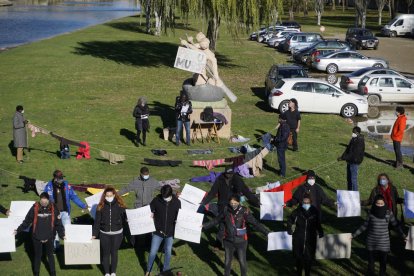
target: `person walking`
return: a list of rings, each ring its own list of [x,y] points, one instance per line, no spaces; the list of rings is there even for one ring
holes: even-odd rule
[[[289,105],[288,103],[289,109],[283,113],[286,115],[287,124],[288,124],[290,128],[290,132],[292,135],[292,146],[293,151],[298,151],[297,135],[298,135],[300,129],[301,123],[301,117],[300,113],[298,109],[298,101],[294,98],[293,98],[289,100]]]
[[[401,106],[397,106],[396,109],[396,114],[397,118],[394,124],[392,129],[391,138],[393,142],[393,146],[396,158],[395,169],[399,169],[403,168],[403,161],[401,149],[401,143],[403,139],[404,133],[406,126],[406,122],[407,118],[405,114],[405,109]]]
[[[19,164],[23,163],[24,148],[27,148],[28,146],[26,127],[26,126],[28,122],[25,118],[23,114],[24,114],[24,110],[23,106],[19,105],[16,107],[16,111],[13,118],[13,138],[14,146],[17,150],[16,160]]]
[[[247,276],[247,267],[246,254],[248,242],[247,225],[248,223],[255,227],[255,229],[267,236],[270,232],[265,227],[256,220],[248,209],[240,205],[240,195],[235,194],[230,197],[227,205],[221,214],[208,222],[204,223],[202,227],[208,229],[224,221],[225,228],[223,245],[225,250],[225,270],[224,275],[229,276],[231,272],[231,265],[234,253],[236,250],[240,266],[241,276]]]
[[[296,262],[297,275],[301,276],[303,269],[306,276],[310,276],[311,267],[315,257],[317,238],[322,238],[324,235],[320,220],[320,215],[318,209],[312,205],[312,200],[310,194],[305,193],[301,202],[301,205],[296,208],[288,218],[287,222],[288,234],[292,236],[292,249]]]
[[[390,249],[390,241],[389,226],[390,224],[395,228],[406,242],[406,238],[393,213],[387,207],[385,198],[381,195],[377,195],[375,198],[369,215],[365,222],[352,234],[352,239],[357,237],[363,232],[367,230],[366,247],[368,251],[368,275],[370,276],[375,275],[375,255],[378,255],[380,266],[379,276],[386,276],[386,270],[387,256]]]
[[[275,137],[273,141],[277,151],[278,161],[280,169],[279,174],[280,176],[285,177],[286,175],[286,165],[285,154],[286,150],[288,147],[288,139],[290,131],[291,131],[288,124],[287,125],[286,117],[285,113],[279,115],[279,126]]]
[[[62,224],[58,210],[54,204],[49,199],[49,193],[44,192],[39,195],[40,200],[32,206],[21,225],[15,231],[15,235],[22,232],[29,227],[32,226],[32,240],[34,251],[33,270],[34,276],[39,276],[41,259],[43,254],[43,250],[45,250],[48,260],[50,275],[54,276],[56,275],[54,255],[53,254],[53,243],[56,232],[61,239],[65,239],[65,230]]]
[[[96,210],[96,214],[93,229],[93,239],[99,238],[102,252],[102,265],[104,270],[105,276],[116,276],[117,265],[118,261],[118,251],[123,239],[123,224],[126,220],[126,215],[125,211],[126,207],[122,199],[113,187],[107,187],[104,191]]]
[[[191,138],[190,135],[190,113],[191,115],[193,111],[192,108],[192,104],[188,97],[186,93],[182,93],[179,98],[176,99],[175,107],[177,124],[176,131],[176,143],[177,147],[180,144],[181,140],[181,134],[183,129],[183,125],[184,125],[186,133],[186,143],[189,147]]]
[[[365,145],[364,138],[359,127],[354,127],[352,130],[352,137],[349,143],[344,152],[337,160],[342,161],[343,160],[347,162],[347,184],[348,190],[353,191],[358,191],[358,173],[359,165],[362,163],[365,152]]]
[[[152,235],[151,247],[145,276],[150,275],[155,258],[161,244],[164,240],[164,262],[162,272],[170,272],[170,265],[171,255],[175,225],[179,210],[181,207],[181,201],[173,194],[171,186],[167,184],[162,187],[159,195],[158,195],[151,201],[150,206],[156,230]]]
[[[146,147],[146,133],[149,132],[150,127],[149,118],[149,109],[146,98],[141,96],[138,100],[137,104],[134,109],[133,114],[135,118],[135,127],[137,131],[137,135],[136,139],[135,144],[138,148],[141,141],[141,137],[140,139],[141,132],[142,134],[142,145]]]

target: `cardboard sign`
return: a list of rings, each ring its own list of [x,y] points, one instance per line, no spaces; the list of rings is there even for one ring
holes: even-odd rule
[[[202,226],[204,215],[199,213],[195,213],[191,211],[183,209],[180,209],[178,213],[176,225],[175,230],[175,238],[192,242],[196,243],[200,243]]]
[[[203,52],[183,47],[179,47],[177,53],[176,58],[174,63],[174,67],[180,69],[191,72],[201,74],[203,71],[206,65],[206,56]]]
[[[182,192],[180,196],[180,198],[186,200],[191,203],[196,205],[200,204],[206,193],[206,192],[189,184],[185,184],[185,185]]]
[[[316,259],[333,259],[350,258],[351,254],[351,233],[344,233],[340,234],[329,234],[324,236],[324,237],[317,240],[316,254],[315,255]]]
[[[152,213],[149,205],[141,208],[133,209],[127,209],[126,212],[128,223],[130,229],[131,235],[139,235],[153,232],[156,230],[155,227],[153,218],[151,216]]]
[[[337,201],[338,205],[337,210],[337,216],[340,217],[349,217],[360,216],[361,214],[360,196],[359,191],[339,190],[337,190]]]
[[[100,264],[100,240],[95,239],[88,243],[73,243],[65,241],[64,246],[65,265],[75,265],[96,264]]]

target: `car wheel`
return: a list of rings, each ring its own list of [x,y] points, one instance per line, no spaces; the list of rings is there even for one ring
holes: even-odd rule
[[[393,31],[391,32],[390,33],[390,37],[396,37],[397,35],[398,34],[394,31]]]
[[[353,104],[346,104],[342,107],[341,111],[341,115],[346,118],[350,118],[356,116],[358,112],[357,109],[357,107]]]
[[[289,101],[287,100],[283,101],[280,104],[278,109],[280,114],[284,113],[285,112],[289,109],[289,105],[288,107]]]
[[[375,106],[380,104],[380,99],[378,95],[369,95],[367,101],[368,99],[368,104],[372,106]]]
[[[368,118],[375,119],[379,117],[380,115],[380,109],[376,106],[369,106],[368,108],[368,112],[367,116]]]
[[[338,77],[334,74],[330,74],[326,76],[326,80],[329,84],[333,84],[333,85],[337,83],[338,79]]]
[[[329,64],[326,68],[327,73],[330,74],[334,74],[338,72],[338,68],[336,64]]]
[[[383,64],[379,63],[375,63],[373,66],[373,67],[378,68],[383,68],[384,67]]]

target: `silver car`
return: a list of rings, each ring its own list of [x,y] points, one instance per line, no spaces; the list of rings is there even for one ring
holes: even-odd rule
[[[337,51],[339,52],[330,53],[324,56],[318,56],[312,63],[312,67],[316,69],[321,71],[325,71],[330,74],[334,74],[338,72],[349,71],[354,71],[363,68],[367,67],[382,68],[389,68],[388,62],[382,59],[378,58],[371,58],[354,51]]]
[[[267,42],[268,46],[270,47],[274,47],[278,46],[280,42],[286,39],[286,38],[289,34],[298,32],[298,30],[284,30],[277,33],[277,34],[272,36]]]
[[[286,52],[291,52],[292,50],[293,49],[298,50],[309,46],[315,43],[316,41],[323,40],[322,36],[318,33],[299,33],[295,34],[289,39],[285,45],[283,50]]]

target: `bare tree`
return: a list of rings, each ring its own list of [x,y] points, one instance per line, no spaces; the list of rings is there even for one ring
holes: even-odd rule
[[[290,21],[294,20],[294,10],[295,2],[297,1],[293,0],[290,0],[289,11],[289,20],[292,20]]]
[[[361,28],[365,28],[366,26],[366,22],[367,8],[370,1],[371,0],[355,0],[356,13],[356,17],[355,26],[358,26],[360,21]]]
[[[324,10],[324,0],[315,0],[315,11],[317,15],[317,24],[318,26],[321,25],[321,17]]]
[[[382,12],[384,8],[384,7],[387,3],[388,0],[375,0],[377,6],[378,12],[378,25],[381,26],[382,24]]]
[[[410,8],[413,3],[413,0],[406,0],[407,4],[407,11],[408,15],[410,12]]]

